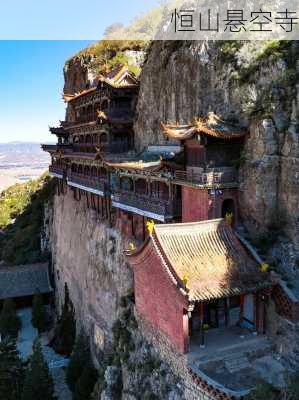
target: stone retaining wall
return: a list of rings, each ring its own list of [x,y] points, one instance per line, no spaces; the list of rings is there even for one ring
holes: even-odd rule
[[[150,324],[143,319],[135,312],[135,315],[141,332],[144,337],[153,347],[158,357],[170,366],[174,374],[178,376],[182,381],[184,386],[183,389],[184,395],[186,400],[231,400],[242,399],[239,397],[235,397],[228,394],[213,386],[211,381],[200,376],[194,372],[188,367],[186,354],[178,353],[166,338],[155,330],[153,328]]]

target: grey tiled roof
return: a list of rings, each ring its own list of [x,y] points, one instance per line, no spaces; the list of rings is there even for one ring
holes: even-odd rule
[[[51,292],[52,290],[50,283],[48,271],[48,263],[40,264],[24,265],[9,267],[5,266],[0,268],[0,299],[14,298],[33,295],[39,293],[43,294]]]

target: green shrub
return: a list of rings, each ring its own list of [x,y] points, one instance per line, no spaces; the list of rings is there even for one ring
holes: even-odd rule
[[[20,400],[21,395],[22,391],[22,387],[24,378],[24,366],[21,359],[16,346],[16,341],[9,338],[10,339],[4,340],[0,344],[0,400]]]
[[[69,295],[69,291],[66,282],[65,284],[65,294],[64,303],[61,315],[56,326],[54,339],[52,342],[53,347],[57,353],[65,355],[70,355],[72,352],[76,336],[76,330],[75,311]]]
[[[54,191],[54,182],[47,174],[38,179],[24,184],[17,184],[8,189],[0,194],[0,229],[1,233],[0,240],[0,259],[11,265],[15,265],[45,261],[47,255],[41,253],[40,244],[40,237],[43,224],[44,210],[44,202],[50,200]]]
[[[32,310],[32,324],[39,332],[43,332],[45,330],[46,326],[46,313],[44,305],[43,298],[41,294],[36,294],[33,299]]]
[[[247,399],[248,400],[279,400],[279,391],[278,391],[270,384],[266,382],[260,382],[256,387],[249,395]]]
[[[75,344],[73,351],[70,358],[70,361],[67,368],[66,375],[66,380],[69,387],[71,391],[75,391],[75,386],[83,372],[85,365],[89,362],[90,352],[87,339],[83,333],[80,333],[77,338]]]
[[[75,386],[75,392],[74,390],[73,400],[89,400],[90,398],[96,383],[97,379],[97,372],[90,362],[84,367],[84,368],[82,373],[80,377]]]
[[[39,341],[36,341],[34,345],[34,351],[30,361],[29,367],[27,369],[24,384],[21,400],[55,400],[54,393],[54,386],[52,378],[47,364],[43,356],[41,346]]]
[[[8,299],[3,302],[3,307],[0,314],[0,333],[2,337],[7,338],[5,337],[10,337],[14,338],[18,336],[18,333],[21,327],[21,322],[19,318],[16,313],[15,303],[12,299]]]

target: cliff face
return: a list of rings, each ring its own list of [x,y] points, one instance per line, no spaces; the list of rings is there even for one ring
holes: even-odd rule
[[[88,84],[92,82],[94,78],[94,74],[91,69],[90,65],[93,59],[94,58],[90,55],[85,56],[75,57],[66,62],[64,68],[64,93],[69,94],[73,94],[77,92],[84,90]]]
[[[70,291],[70,295],[75,307],[77,322],[93,337],[96,333],[102,337],[98,338],[105,343],[101,345],[104,350],[112,341],[112,326],[117,317],[118,305],[120,297],[126,294],[132,287],[132,275],[124,259],[123,251],[126,247],[118,232],[110,228],[98,219],[92,210],[87,209],[83,198],[79,203],[73,199],[71,191],[63,196],[55,196],[52,235],[52,256],[57,288],[57,300],[61,303],[64,297],[64,285],[66,281]]]
[[[141,86],[138,104],[138,116],[135,126],[136,136],[136,145],[139,150],[146,145],[156,143],[165,144],[166,140],[161,131],[160,122],[189,123],[194,117],[204,116],[211,110],[224,119],[235,121],[248,127],[250,131],[240,163],[240,202],[242,219],[252,235],[265,231],[279,221],[283,232],[288,238],[292,247],[292,266],[299,250],[298,224],[299,212],[299,139],[298,118],[299,114],[298,57],[298,43],[286,44],[268,42],[252,43],[220,42],[216,43],[196,42],[154,42],[151,47],[141,75]]]

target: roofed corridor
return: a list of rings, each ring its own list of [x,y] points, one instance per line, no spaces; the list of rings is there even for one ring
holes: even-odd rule
[[[219,167],[217,168],[209,168],[202,172],[196,172],[192,169],[185,171],[178,170],[174,172],[173,179],[177,182],[190,183],[195,185],[210,186],[226,185],[227,186],[237,186],[238,182],[236,169],[233,167]]]

